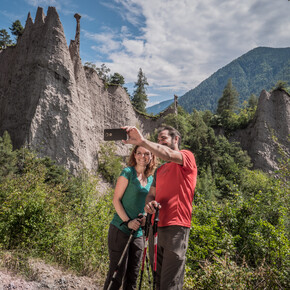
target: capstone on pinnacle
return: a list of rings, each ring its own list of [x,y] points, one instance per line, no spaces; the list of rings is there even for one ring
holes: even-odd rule
[[[77,12],[74,16],[76,18],[77,24],[76,30],[75,41],[78,47],[79,47],[80,41],[80,24],[81,14],[80,16]]]

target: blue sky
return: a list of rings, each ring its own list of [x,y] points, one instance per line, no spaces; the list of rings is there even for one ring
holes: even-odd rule
[[[123,75],[129,92],[133,93],[133,86],[137,79],[138,71],[141,67],[149,82],[147,92],[149,99],[148,106],[173,98],[174,94],[180,96],[192,89],[217,70],[248,51],[258,46],[277,47],[290,47],[290,1],[282,0],[110,0],[1,0],[0,13],[0,29],[5,29],[10,32],[9,28],[15,20],[19,19],[24,27],[29,11],[35,19],[37,7],[42,6],[46,15],[48,6],[55,6],[62,22],[68,44],[75,35],[76,22],[73,15],[78,12],[81,16],[81,58],[83,63],[88,62],[95,63],[99,68],[103,62],[111,69],[111,73],[117,72]]]

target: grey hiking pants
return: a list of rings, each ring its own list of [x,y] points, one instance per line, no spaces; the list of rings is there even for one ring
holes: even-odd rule
[[[188,243],[190,228],[179,226],[169,226],[165,227],[158,227],[157,261],[156,290],[180,290],[183,288],[183,284],[185,268],[186,254]],[[150,229],[149,244],[149,251],[151,264],[153,269],[153,257],[154,253],[153,238],[152,228]]]

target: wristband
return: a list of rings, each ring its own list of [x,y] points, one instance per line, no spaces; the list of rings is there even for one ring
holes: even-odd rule
[[[128,219],[130,220],[125,221],[120,224],[120,226],[125,225],[128,227],[128,224],[131,220],[132,222],[132,219]]]

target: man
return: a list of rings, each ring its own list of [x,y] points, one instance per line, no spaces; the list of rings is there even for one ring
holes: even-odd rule
[[[124,127],[129,137],[124,143],[139,145],[149,150],[156,156],[168,162],[158,168],[155,173],[154,179],[145,203],[145,212],[153,214],[159,202],[160,205],[158,231],[157,262],[157,278],[156,276],[157,289],[165,290],[172,289],[182,289],[184,276],[186,254],[191,223],[192,205],[194,191],[196,183],[197,171],[194,155],[189,150],[179,150],[181,138],[180,134],[177,130],[170,126],[164,126],[158,130],[158,143],[152,142],[144,138],[137,128],[133,127]]]

